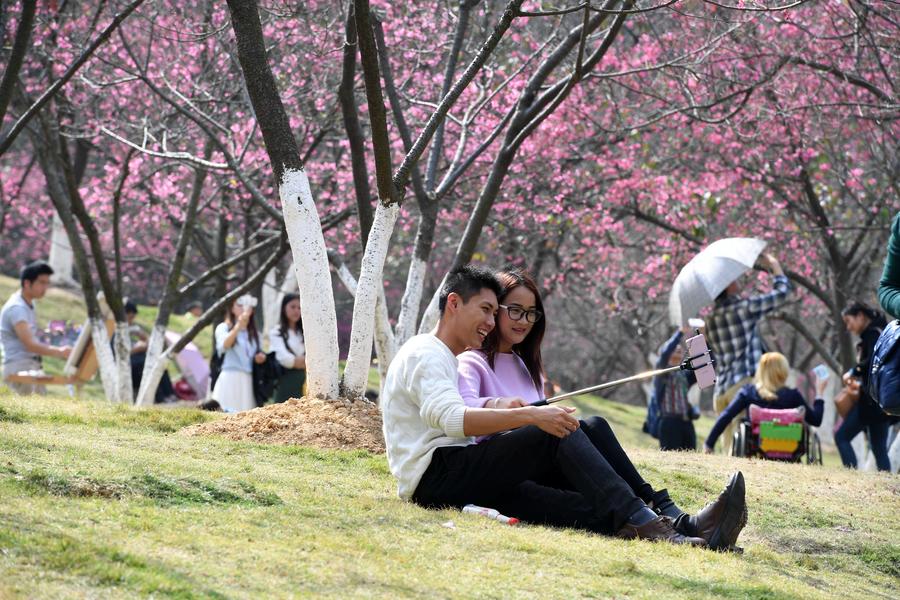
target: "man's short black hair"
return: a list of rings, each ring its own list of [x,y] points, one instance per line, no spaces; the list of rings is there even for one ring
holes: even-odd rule
[[[127,314],[138,314],[138,308],[136,304],[131,300],[127,300],[124,305],[124,312]]]
[[[464,303],[468,301],[483,289],[489,289],[499,296],[501,292],[500,284],[492,272],[484,268],[471,265],[466,265],[450,271],[439,295],[439,305],[440,313],[443,314],[446,306],[447,299],[450,293],[456,293],[461,297]]]
[[[41,275],[53,275],[54,271],[46,261],[40,260],[36,260],[25,265],[20,272],[20,283],[24,286],[25,281],[32,283]]]

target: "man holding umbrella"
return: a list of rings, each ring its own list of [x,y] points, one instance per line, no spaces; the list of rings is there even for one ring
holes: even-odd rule
[[[736,237],[720,239],[710,244],[688,262],[674,281],[669,301],[670,321],[675,326],[683,327],[705,307],[714,302],[714,308],[706,322],[706,336],[710,347],[715,353],[717,377],[715,391],[715,410],[720,413],[729,403],[738,390],[754,376],[759,359],[765,351],[758,328],[761,319],[784,303],[791,287],[778,261],[771,255],[762,253],[767,243],[761,239]],[[773,289],[768,293],[744,298],[739,295],[739,279],[756,264],[774,274]],[[724,431],[726,453],[730,452],[731,426]]]
[[[759,333],[759,324],[762,318],[783,304],[791,290],[791,286],[778,260],[770,254],[766,253],[760,256],[757,262],[759,266],[768,270],[774,275],[772,290],[767,293],[744,298],[739,295],[740,288],[737,280],[731,282],[716,299],[714,310],[706,320],[706,334],[710,347],[715,351],[717,377],[714,406],[717,413],[721,413],[730,402],[741,387],[751,382],[760,358],[766,351]],[[726,453],[730,453],[732,427],[730,423],[723,435]]]

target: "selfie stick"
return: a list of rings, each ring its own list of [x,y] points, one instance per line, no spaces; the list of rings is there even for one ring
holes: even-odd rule
[[[542,400],[532,404],[532,406],[541,406],[557,402],[564,399],[606,389],[630,382],[637,381],[681,370],[686,370],[693,371],[705,366],[715,363],[707,352],[686,359],[679,365],[663,369],[654,370],[641,373],[621,379],[558,395],[548,399]],[[701,365],[694,366],[693,361],[704,357],[708,358],[708,361]]]

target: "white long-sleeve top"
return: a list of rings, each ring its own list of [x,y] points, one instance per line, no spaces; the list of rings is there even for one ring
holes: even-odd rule
[[[288,331],[288,341],[286,346],[284,339],[281,335],[278,326],[269,331],[269,343],[270,351],[275,352],[276,359],[284,368],[289,369],[294,368],[294,362],[296,358],[305,356],[305,346],[301,334],[297,331],[292,329]]]
[[[464,418],[466,406],[457,388],[457,359],[447,346],[433,334],[421,334],[411,338],[403,345],[389,366],[380,400],[388,461],[391,472],[398,479],[398,495],[405,500],[410,499],[429,465],[435,449],[446,446],[463,446],[475,443],[473,437],[464,435]]]

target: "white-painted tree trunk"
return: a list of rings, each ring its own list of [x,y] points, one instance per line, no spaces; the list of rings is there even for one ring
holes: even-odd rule
[[[436,326],[440,318],[439,303],[440,292],[446,280],[446,275],[438,287],[425,310],[419,325],[418,333],[427,333],[433,330]]]
[[[114,339],[114,358],[116,366],[117,401],[123,403],[132,404],[133,400],[133,391],[130,360],[131,346],[130,336],[128,332],[129,326],[127,322],[118,322],[116,325]]]
[[[280,291],[277,286],[276,273],[276,269],[272,268],[266,275],[262,287],[262,331],[264,339],[268,337],[268,333],[278,322],[280,303]]]
[[[348,398],[358,398],[364,394],[370,365],[374,334],[376,307],[379,296],[379,288],[383,296],[383,267],[390,240],[399,211],[399,205],[395,204],[386,208],[380,202],[377,207],[362,260],[356,291],[348,356],[343,378],[342,392]]]
[[[888,454],[891,466],[891,472],[895,474],[900,470],[900,434],[896,434],[888,450]]]
[[[395,336],[390,324],[385,295],[383,286],[380,286],[375,316],[375,346],[378,359],[378,368],[380,377],[379,394],[384,383],[386,376],[387,369],[396,354],[398,346]]]
[[[138,406],[150,406],[154,404],[155,396],[163,371],[161,370],[158,377],[155,379],[149,375],[155,368],[156,363],[161,361],[165,338],[165,328],[159,325],[155,325],[149,337],[145,361],[145,366],[135,404]]]
[[[837,416],[836,408],[833,400],[836,392],[836,382],[840,382],[840,377],[834,372],[829,369],[829,383],[826,388],[823,395],[824,405],[823,419],[821,425],[816,430],[822,444],[834,445],[834,426]]]
[[[284,170],[279,187],[279,191],[286,228],[290,243],[303,311],[303,323],[308,379],[308,394],[313,397],[337,398],[339,390],[337,322],[329,266],[321,223],[311,192],[307,175],[303,169],[288,169]]]
[[[406,287],[401,302],[400,311],[396,328],[396,345],[402,345],[415,333],[419,309],[421,301],[427,269],[427,263],[413,255],[408,272]]]
[[[54,211],[52,222],[51,241],[48,262],[54,271],[53,279],[54,283],[61,285],[72,286],[77,285],[73,277],[74,254],[64,227],[58,215]]]
[[[356,297],[357,281],[344,262],[342,262],[336,269],[336,273],[339,279],[352,297]]]
[[[92,341],[97,358],[101,381],[106,399],[113,402],[118,401],[118,380],[117,369],[105,323],[102,319],[91,319],[91,329]]]
[[[152,406],[154,402],[155,394],[162,377],[168,365],[171,353],[171,348],[159,354],[155,361],[150,369],[145,368],[142,378],[141,385],[136,402],[137,406]],[[149,349],[147,359],[150,360]],[[148,362],[147,365],[152,364]]]

